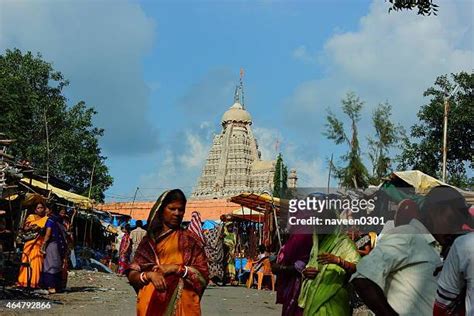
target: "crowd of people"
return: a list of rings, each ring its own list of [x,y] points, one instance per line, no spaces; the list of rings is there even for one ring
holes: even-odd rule
[[[282,315],[350,315],[361,302],[376,315],[473,315],[474,232],[460,232],[470,220],[469,207],[464,199],[455,189],[448,187],[437,187],[432,189],[426,197],[421,211],[413,218],[405,222],[396,221],[395,227],[376,237],[374,232],[365,234],[351,233],[343,233],[336,227],[332,233],[307,235],[298,231],[298,227],[294,227],[289,238],[280,251],[274,270],[278,277],[277,302],[283,305]],[[331,216],[331,212],[325,212],[326,216]]]
[[[468,219],[468,207],[463,197],[452,188],[435,188],[427,195],[423,208],[414,218],[397,222],[394,228],[378,236],[373,232],[368,233],[348,232],[338,228],[323,234],[302,232],[297,226],[292,228],[287,239],[274,260],[263,246],[260,255],[254,259],[252,269],[259,271],[263,260],[271,260],[273,273],[277,276],[277,303],[282,304],[282,315],[351,315],[361,305],[378,315],[472,315],[473,233],[460,234],[460,230]],[[224,223],[211,230],[204,232],[204,240],[181,226],[186,200],[181,190],[174,190],[163,194],[155,205],[149,219],[150,226],[130,267],[128,278],[138,293],[138,315],[150,314],[164,315],[171,311],[178,315],[200,315],[199,299],[210,278],[215,284],[222,280],[236,280],[235,253],[235,236],[231,223]],[[336,212],[329,210],[323,214],[330,217],[337,216]],[[437,277],[444,258],[445,267]]]
[[[271,273],[276,276],[276,303],[282,304],[282,315],[350,315],[360,310],[370,310],[377,315],[473,315],[474,232],[460,232],[471,219],[465,199],[455,190],[448,187],[436,187],[429,192],[420,211],[408,218],[396,219],[393,228],[378,235],[374,232],[362,232],[357,228],[346,230],[335,226],[332,231],[308,233],[303,227],[291,226],[280,250],[272,255],[264,245],[259,246],[259,255],[249,259],[251,271],[258,273],[271,263]],[[200,315],[200,299],[209,283],[238,285],[240,278],[241,265],[236,269],[236,236],[232,222],[224,222],[211,229],[202,232],[196,229],[201,224],[198,216],[192,218],[199,224],[185,228],[182,224],[186,206],[186,197],[180,189],[163,192],[150,212],[146,227],[138,220],[133,231],[128,224],[124,226],[118,242],[118,273],[126,277],[137,294],[137,315]],[[24,232],[33,234],[23,247],[23,263],[18,280],[19,286],[44,287],[51,293],[64,289],[67,275],[68,229],[67,215],[64,211],[56,212],[50,210],[42,203],[38,203],[34,212],[25,221]],[[326,209],[321,216],[333,218],[338,216],[337,210]],[[250,284],[254,281],[250,275]]]

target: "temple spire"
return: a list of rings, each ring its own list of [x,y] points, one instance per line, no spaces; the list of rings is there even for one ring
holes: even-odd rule
[[[240,99],[239,86],[236,86],[234,94],[234,103],[240,103]]]
[[[240,88],[241,100],[241,104],[243,108],[244,109],[245,109],[244,96],[243,80],[244,74],[244,70],[242,67],[240,70]]]

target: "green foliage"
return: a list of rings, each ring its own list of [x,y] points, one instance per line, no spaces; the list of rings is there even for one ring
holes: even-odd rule
[[[389,152],[391,148],[399,144],[405,134],[405,131],[402,126],[394,124],[391,120],[391,105],[387,103],[379,104],[372,114],[372,120],[375,131],[374,137],[367,137],[369,149],[368,155],[372,165],[372,174],[370,178],[370,183],[376,185],[380,183],[382,179],[388,175],[391,171],[391,165],[392,161],[389,156]]]
[[[280,153],[277,157],[273,182],[274,183],[273,194],[274,197],[286,197],[288,192],[287,182],[288,176],[288,170],[286,165],[284,164],[282,154]]]
[[[417,169],[432,176],[441,178],[443,135],[444,101],[446,96],[452,94],[456,84],[460,86],[455,94],[449,99],[447,153],[447,182],[455,186],[467,188],[474,186],[474,179],[472,175],[474,166],[473,153],[474,125],[474,74],[463,72],[455,74],[439,76],[435,82],[435,86],[428,89],[424,92],[424,97],[430,97],[429,103],[422,106],[418,113],[419,122],[411,127],[411,135],[414,140],[404,139],[403,151],[398,157],[400,169]]]
[[[389,8],[389,12],[393,11],[397,11],[418,9],[417,15],[429,16],[432,14],[437,16],[438,9],[438,5],[433,2],[433,0],[389,0],[391,7]]]
[[[359,142],[357,124],[360,120],[360,113],[364,104],[354,92],[349,92],[342,101],[342,111],[349,117],[351,128],[351,138],[348,137],[345,131],[343,122],[338,119],[335,114],[328,110],[326,130],[323,134],[329,139],[333,140],[338,145],[345,143],[348,147],[348,153],[340,157],[344,164],[342,167],[333,166],[335,171],[336,176],[339,180],[341,185],[345,187],[352,188],[358,187],[363,188],[368,186],[368,172],[361,159],[360,147]]]
[[[103,130],[93,126],[92,120],[96,112],[82,101],[71,107],[67,107],[67,100],[63,94],[63,90],[69,83],[60,72],[54,70],[51,64],[44,61],[40,55],[35,56],[30,52],[24,54],[19,50],[6,50],[5,55],[0,55],[0,107],[2,111],[0,118],[0,131],[6,133],[8,137],[18,140],[15,144],[11,146],[10,152],[19,159],[25,159],[31,162],[34,168],[42,174],[46,173],[48,156],[50,174],[67,181],[77,188],[77,193],[88,196],[92,167],[95,166],[91,197],[99,201],[103,201],[105,191],[114,182],[105,163],[106,158],[102,154],[97,140],[103,135]],[[46,141],[46,125],[48,126],[50,149],[48,155]]]

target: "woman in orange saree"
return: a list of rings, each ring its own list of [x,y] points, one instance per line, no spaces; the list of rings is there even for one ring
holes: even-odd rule
[[[203,242],[189,230],[181,229],[181,225],[185,210],[186,199],[182,190],[176,189],[162,194],[153,207],[148,218],[148,226],[147,234],[139,245],[129,271],[128,278],[132,286],[138,291],[137,304],[137,315],[167,315],[188,316],[201,315],[200,300],[208,282],[208,269]]]
[[[41,247],[43,243],[44,237],[40,232],[45,226],[48,217],[45,215],[45,205],[42,203],[38,203],[35,209],[35,213],[30,215],[26,218],[23,230],[26,231],[36,231],[40,234],[34,239],[27,241],[24,246],[22,256],[22,267],[21,265],[17,285],[21,287],[28,287],[35,288],[39,287],[39,284],[42,270],[44,258],[41,252]],[[29,268],[23,264],[29,264]]]

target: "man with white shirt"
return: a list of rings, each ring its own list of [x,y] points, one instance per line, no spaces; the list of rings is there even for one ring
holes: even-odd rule
[[[135,255],[135,253],[139,245],[146,234],[147,232],[146,230],[141,227],[143,227],[143,223],[141,220],[137,220],[136,223],[136,227],[135,229],[131,231],[130,236],[132,247],[131,259],[130,260],[132,261]]]
[[[370,309],[378,315],[414,315],[419,316],[432,314],[437,285],[433,272],[441,265],[440,255],[436,246],[436,241],[445,246],[449,245],[450,236],[459,231],[467,215],[467,206],[465,200],[455,189],[446,186],[433,188],[426,197],[419,219],[412,219],[409,224],[396,227],[384,236],[370,254],[361,259],[357,267],[357,271],[352,277],[351,281],[360,297]]]
[[[465,235],[458,237],[453,244],[445,261],[438,282],[438,287],[433,315],[437,316],[452,315],[452,311],[465,312],[465,315],[474,315],[474,231]]]

